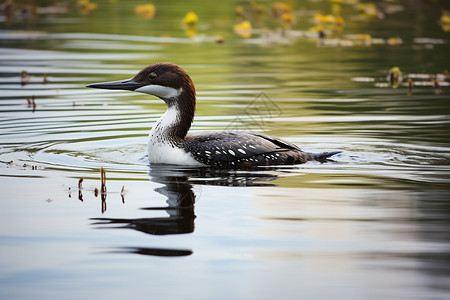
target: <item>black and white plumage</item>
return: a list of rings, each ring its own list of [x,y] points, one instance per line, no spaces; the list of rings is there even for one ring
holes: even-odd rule
[[[211,132],[188,136],[185,142],[185,148],[199,161],[209,166],[226,167],[243,167],[273,165],[279,165],[303,163],[314,158],[312,154],[303,152],[295,145],[275,138],[267,135],[248,132]]]
[[[313,154],[304,152],[294,144],[275,137],[259,133],[247,132],[207,132],[187,135],[194,117],[196,100],[194,84],[188,74],[179,66],[169,63],[158,63],[145,68],[132,78],[127,80],[92,84],[87,86],[95,88],[131,90],[156,96],[165,101],[167,109],[151,130],[149,136],[148,151],[150,163],[156,163],[201,166],[208,166],[226,168],[244,168],[257,166],[286,165],[300,164],[312,160],[322,161],[339,152],[327,152],[319,154]]]

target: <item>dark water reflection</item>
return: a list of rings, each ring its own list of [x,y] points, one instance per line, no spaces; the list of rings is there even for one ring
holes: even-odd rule
[[[163,166],[166,172],[156,171],[152,168],[150,174],[151,180],[164,185],[155,189],[155,192],[159,193],[167,197],[167,207],[143,207],[139,209],[148,211],[163,210],[167,212],[168,217],[162,218],[119,219],[97,218],[91,220],[97,221],[92,225],[112,225],[110,226],[102,226],[99,228],[130,228],[148,234],[156,235],[177,234],[192,233],[194,230],[194,222],[195,216],[194,211],[195,195],[192,189],[192,185],[188,182],[188,177],[183,174],[178,175],[169,168]]]
[[[221,170],[205,168],[195,169],[170,166],[160,165],[151,165],[149,175],[151,181],[163,185],[154,189],[154,191],[166,197],[167,206],[163,207],[141,207],[140,209],[146,211],[158,211],[162,210],[167,213],[167,217],[129,219],[109,218],[92,218],[94,227],[101,229],[124,229],[124,228],[136,230],[146,234],[155,235],[185,234],[194,232],[196,218],[194,209],[196,196],[193,190],[193,184],[206,185],[235,186],[269,186],[264,182],[276,180],[278,176],[264,171],[257,172],[232,170]],[[122,251],[144,255],[167,256],[183,256],[193,254],[191,250],[151,248],[134,248],[132,247],[126,248],[121,247]],[[106,196],[102,201],[106,209]]]

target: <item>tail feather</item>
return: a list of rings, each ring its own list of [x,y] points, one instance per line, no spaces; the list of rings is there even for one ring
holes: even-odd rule
[[[325,152],[313,154],[314,160],[321,162],[327,161],[329,157],[330,157],[337,154],[341,153],[343,151],[331,151],[329,152]]]

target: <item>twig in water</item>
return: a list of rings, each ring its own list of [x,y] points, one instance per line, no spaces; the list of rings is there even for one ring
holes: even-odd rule
[[[125,190],[124,185],[121,190],[121,193],[120,194],[122,199],[122,203],[125,203],[124,194],[125,194]]]
[[[412,92],[414,84],[412,78],[408,77],[407,82],[408,86],[408,90],[407,95],[410,96],[412,95]]]
[[[28,82],[30,78],[30,77],[26,70],[22,70],[20,73],[20,81],[22,86],[26,85]]]
[[[106,193],[107,189],[106,188],[106,176],[104,168],[102,166],[101,171],[101,192],[102,194]]]
[[[78,184],[78,199],[83,202],[82,187],[83,178],[80,178]]]
[[[101,194],[102,206],[101,210],[102,214],[106,211],[107,207],[106,202],[107,189],[106,188],[106,176],[104,168],[102,166],[101,171]]]
[[[36,108],[35,97],[34,95],[29,98],[28,97],[26,98],[28,106],[28,107],[32,107],[33,108],[33,112],[34,112]]]

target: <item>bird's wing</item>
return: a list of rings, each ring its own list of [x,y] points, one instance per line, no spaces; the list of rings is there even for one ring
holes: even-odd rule
[[[293,150],[296,151],[301,151],[296,145],[265,134],[245,132],[209,132],[205,133],[191,135],[186,138],[185,145],[186,150],[190,152],[197,160],[208,165],[223,164],[258,157],[270,155]]]

